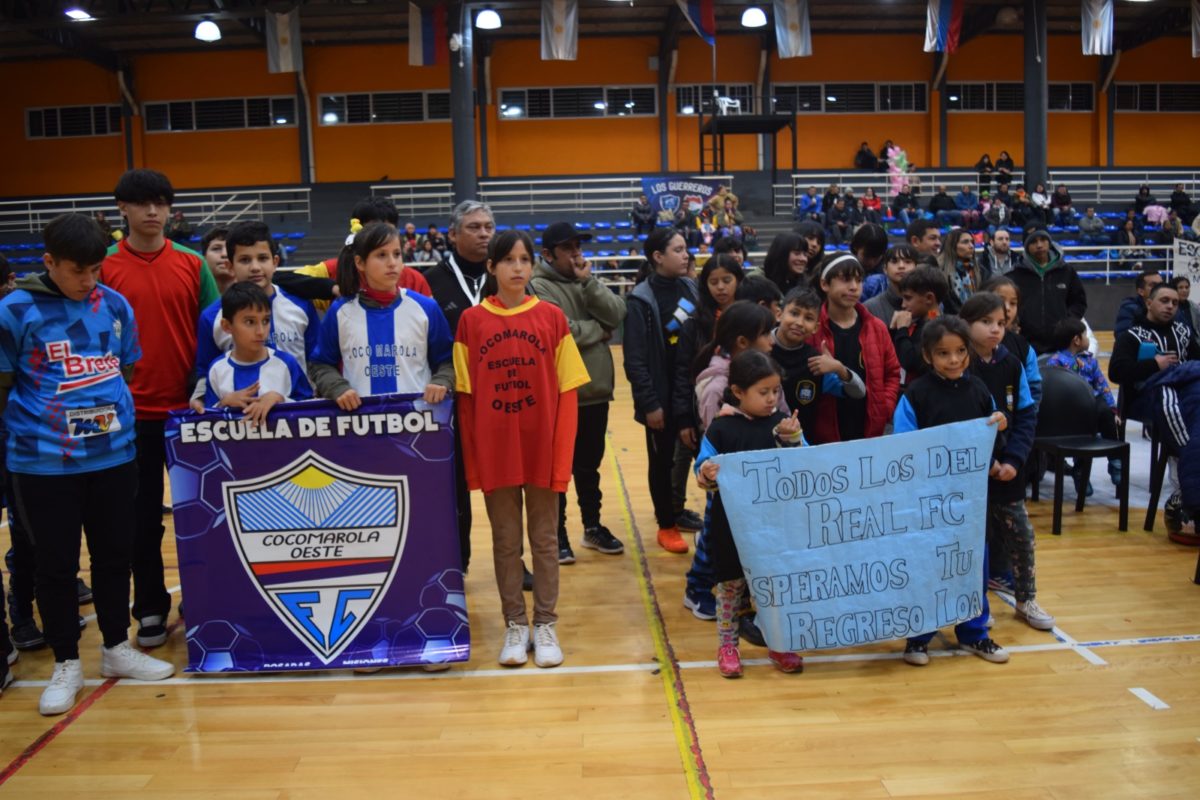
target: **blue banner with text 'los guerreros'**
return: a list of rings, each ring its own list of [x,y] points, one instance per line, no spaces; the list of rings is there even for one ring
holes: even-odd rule
[[[719,488],[764,636],[773,651],[802,651],[847,647],[917,635],[978,616],[982,607],[987,481],[996,429],[981,419],[880,438],[819,446],[718,455]]]

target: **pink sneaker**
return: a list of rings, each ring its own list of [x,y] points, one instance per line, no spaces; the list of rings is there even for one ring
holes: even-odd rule
[[[768,657],[778,670],[784,673],[798,673],[803,671],[804,664],[801,656],[792,652],[780,652],[768,650]]]
[[[726,678],[737,678],[742,676],[742,667],[740,659],[740,655],[737,647],[733,645],[724,645],[719,648],[717,659],[718,668],[722,676]]]

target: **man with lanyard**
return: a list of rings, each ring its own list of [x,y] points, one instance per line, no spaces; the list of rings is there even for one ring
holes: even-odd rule
[[[425,275],[434,299],[445,314],[452,333],[456,332],[459,319],[464,310],[479,304],[487,273],[486,266],[489,243],[495,232],[495,224],[492,212],[486,204],[473,200],[465,200],[454,208],[448,231],[449,246],[443,260],[428,269]],[[455,439],[457,515],[463,570],[467,571],[471,554],[470,537],[472,519],[470,494],[467,488],[458,425]]]

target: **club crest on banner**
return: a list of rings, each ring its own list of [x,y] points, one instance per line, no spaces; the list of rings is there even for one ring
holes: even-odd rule
[[[232,538],[247,574],[275,614],[320,661],[329,664],[352,642],[387,593],[398,568],[408,532],[409,502],[407,477],[374,475],[341,468],[310,451],[271,474],[224,484],[225,509]]]

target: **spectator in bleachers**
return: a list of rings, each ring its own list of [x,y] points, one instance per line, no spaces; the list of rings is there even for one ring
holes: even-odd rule
[[[880,171],[885,171],[887,170],[890,157],[889,151],[895,147],[893,140],[887,139],[880,148],[878,154],[878,159],[880,166]]]
[[[698,243],[698,227],[699,223],[698,216],[684,203],[674,213],[672,220],[672,228],[683,236],[689,247],[695,247]]]
[[[434,248],[433,241],[427,238],[421,238],[419,247],[412,256],[411,261],[420,264],[432,264],[440,260],[439,255]]]
[[[1135,295],[1124,298],[1119,306],[1114,326],[1114,336],[1119,335],[1132,326],[1137,318],[1146,311],[1146,299],[1153,287],[1163,282],[1163,276],[1154,268],[1145,268],[1140,261],[1133,266],[1140,271],[1134,281]]]
[[[223,227],[213,227],[202,237],[200,250],[216,282],[219,293],[223,295],[226,289],[236,280],[233,269],[226,252],[225,242],[228,235],[228,229]]]
[[[816,186],[810,186],[801,197],[793,216],[795,221],[799,222],[807,220],[815,222],[823,227],[825,220],[823,198],[817,194]]]
[[[862,142],[859,149],[854,158],[854,167],[857,169],[876,171],[879,166],[879,159],[872,151],[867,142]]]
[[[742,235],[743,216],[731,199],[726,199],[721,210],[716,213],[715,222],[719,235],[723,237],[730,236],[740,239]]]
[[[1041,226],[1045,224],[1043,216],[1038,209],[1033,206],[1030,195],[1022,191],[1017,193],[1011,214],[1012,224],[1023,229],[1029,226]]]
[[[1002,150],[999,155],[995,163],[996,183],[1002,184],[1010,183],[1013,177],[1014,163],[1012,158],[1007,150]]]
[[[172,215],[170,222],[167,229],[167,237],[173,241],[181,244],[185,244],[189,241],[192,234],[192,227],[181,210],[176,210]]]
[[[958,225],[962,215],[957,209],[955,200],[948,195],[945,185],[937,185],[935,194],[930,199],[928,207],[929,212],[933,214],[936,221],[941,225]]]
[[[994,166],[989,154],[984,153],[976,163],[975,168],[978,173],[979,178],[978,180],[980,192],[990,191]]]
[[[1082,319],[1087,309],[1086,291],[1075,270],[1067,264],[1064,255],[1045,230],[1035,229],[1026,235],[1024,243],[1024,258],[1008,276],[1017,287],[1020,300],[1018,315],[1021,333],[1039,355],[1051,351],[1054,345],[1053,332],[1058,322],[1068,317]]]
[[[96,211],[93,216],[97,224],[98,224],[105,234],[106,238],[110,237],[113,229],[111,224],[108,220],[105,212],[101,210],[102,211]]]
[[[1176,211],[1178,215],[1186,221],[1189,217],[1192,211],[1192,203],[1190,197],[1184,188],[1183,182],[1175,185],[1175,188],[1170,197],[1170,208]]]
[[[699,215],[695,216],[696,229],[693,233],[695,246],[702,247],[709,247],[717,235],[717,229],[714,223],[711,208],[705,207]]]
[[[905,185],[894,196],[892,202],[892,214],[902,224],[907,226],[913,221],[921,218],[922,213],[919,205],[909,186]]]
[[[1074,213],[1071,196],[1065,184],[1060,183],[1056,187],[1050,199],[1050,207],[1054,215],[1056,225],[1065,227],[1074,224]]]
[[[1007,226],[1012,219],[1012,213],[1008,205],[1003,202],[999,197],[993,197],[983,215],[984,221],[987,226],[987,230],[989,234],[993,234],[999,229]]]
[[[1114,236],[1114,243],[1120,250],[1120,259],[1122,263],[1139,260],[1147,256],[1147,251],[1138,246],[1144,243],[1144,238],[1137,229],[1132,219],[1126,218]]]
[[[979,254],[979,262],[982,269],[993,276],[1009,274],[1021,261],[1022,256],[1011,251],[1011,237],[1007,228],[999,228],[991,234],[987,243]]]
[[[1176,275],[1169,283],[1175,288],[1179,297],[1179,310],[1177,316],[1177,320],[1183,323],[1189,330],[1194,340],[1200,330],[1200,306],[1190,301],[1190,281],[1188,277],[1181,275]]]
[[[1095,208],[1090,205],[1086,207],[1084,216],[1078,220],[1079,236],[1080,243],[1084,245],[1107,245],[1110,241],[1109,237],[1105,231],[1105,223],[1100,217],[1096,216]]]
[[[724,208],[726,201],[732,202],[733,206],[737,208],[739,204],[739,199],[726,185],[719,184],[716,191],[713,196],[709,198],[707,205],[711,212],[715,213]]]
[[[1185,233],[1185,238],[1194,241],[1200,240],[1200,212],[1193,219],[1191,225]]]
[[[882,220],[882,203],[880,199],[873,188],[869,187],[865,190],[862,200],[864,211],[864,220],[871,223],[880,224]]]
[[[1009,190],[1009,184],[1002,182],[998,182],[996,192],[992,195],[993,202],[1001,202],[1011,210],[1015,204],[1015,199]]]
[[[980,208],[980,199],[969,184],[964,184],[961,191],[954,197],[954,205],[960,216],[960,224],[969,229],[978,229],[981,215]]]
[[[845,198],[839,196],[835,200],[832,208],[828,214],[828,220],[826,228],[826,239],[828,243],[835,246],[845,243],[852,236],[851,215],[846,206]]]
[[[420,238],[416,232],[415,224],[411,222],[407,222],[401,232],[400,241],[402,252],[402,257],[405,262],[409,262],[413,261],[418,248]]]
[[[630,219],[635,235],[647,234],[652,231],[655,225],[655,214],[646,195],[642,193],[630,212]]]
[[[431,242],[432,248],[437,254],[435,260],[439,260],[443,256],[447,246],[445,239],[436,223],[430,223],[428,227],[425,235],[420,238],[420,243],[427,241]]]
[[[1043,217],[1042,224],[1047,225],[1052,224],[1053,216],[1051,209],[1051,196],[1047,191],[1044,184],[1039,182],[1035,186],[1035,188],[1031,196],[1031,201],[1034,208],[1038,210]]]
[[[832,210],[836,199],[842,195],[841,191],[837,185],[831,183],[827,188],[823,196],[823,207],[827,214]]]
[[[1139,189],[1133,201],[1133,208],[1137,214],[1144,214],[1147,206],[1159,204],[1156,199],[1151,193],[1148,184],[1143,184]]]

